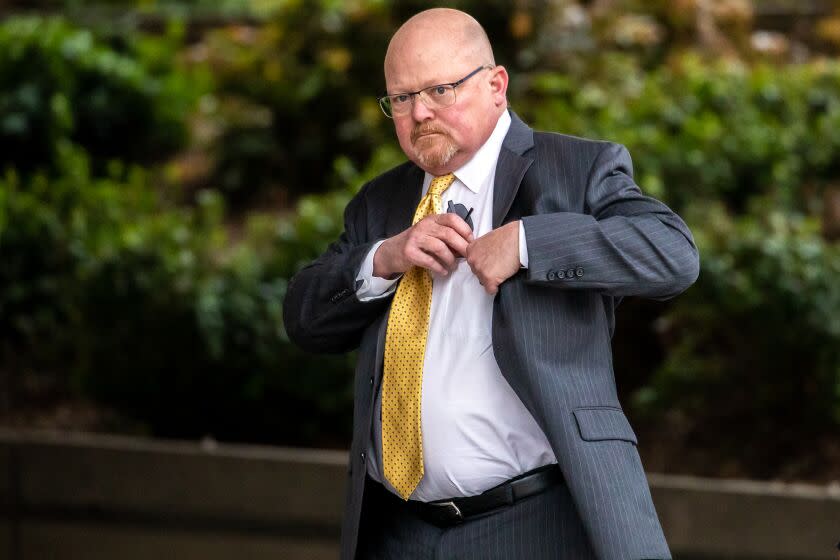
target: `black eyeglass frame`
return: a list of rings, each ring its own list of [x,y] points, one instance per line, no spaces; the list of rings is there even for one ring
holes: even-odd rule
[[[484,69],[491,69],[495,66],[486,64],[480,66],[461,79],[454,82],[437,84],[412,92],[404,92],[396,93],[391,95],[387,94],[377,98],[380,107],[384,114],[389,118],[393,118],[392,110],[386,109],[385,100],[389,99],[396,96],[409,95],[412,99],[412,100],[422,92],[428,90],[443,86],[447,86],[452,87],[453,91],[477,73]],[[457,100],[457,93],[456,95],[456,100],[450,105],[445,106],[447,107],[453,105]]]

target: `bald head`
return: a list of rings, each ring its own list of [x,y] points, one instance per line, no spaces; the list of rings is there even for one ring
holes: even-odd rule
[[[470,15],[458,10],[446,8],[435,8],[418,13],[405,22],[392,37],[385,58],[385,68],[386,83],[396,66],[409,60],[414,63],[427,61],[430,65],[444,59],[451,64],[465,63],[475,65],[484,64],[494,66],[495,62],[491,45],[486,33],[480,24]]]
[[[488,37],[479,23],[466,13],[452,9],[438,8],[419,13],[404,23],[393,36],[386,54],[384,67],[387,93],[392,96],[408,97],[411,103],[402,105],[400,113],[392,115],[397,136],[401,147],[408,157],[429,174],[442,175],[453,171],[468,162],[490,136],[506,106],[507,73],[504,67],[496,65]]]

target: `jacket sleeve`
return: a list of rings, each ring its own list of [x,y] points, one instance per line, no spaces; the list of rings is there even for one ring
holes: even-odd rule
[[[369,185],[365,185],[346,207],[344,214],[344,230],[339,239],[330,245],[324,254],[295,274],[289,283],[283,305],[284,325],[290,339],[305,350],[321,353],[337,353],[350,351],[357,347],[364,329],[386,310],[392,298],[385,297],[362,302],[356,297],[358,273],[366,256],[378,239],[368,239],[368,212],[366,196]]]
[[[561,212],[522,217],[522,224],[525,230],[529,263],[525,281],[567,289],[595,289],[614,296],[641,296],[656,299],[668,299],[687,289],[699,275],[699,255],[691,233],[682,219],[662,203],[643,194],[632,178],[632,162],[626,149],[619,144],[606,143],[595,158],[585,184],[585,213]]]

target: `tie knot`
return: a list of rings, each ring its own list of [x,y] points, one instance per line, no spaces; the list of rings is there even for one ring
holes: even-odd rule
[[[445,175],[434,177],[430,184],[429,190],[429,194],[439,196],[454,182],[455,178],[453,172]]]

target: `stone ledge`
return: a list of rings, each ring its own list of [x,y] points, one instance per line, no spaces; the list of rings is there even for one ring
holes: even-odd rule
[[[757,558],[798,560],[835,558],[835,546],[840,536],[840,484],[824,486],[800,483],[767,482],[748,480],[723,480],[671,475],[651,474],[649,478],[655,503],[672,550],[687,554],[711,558]]]
[[[0,476],[0,504],[10,504],[15,497],[19,509],[28,512],[133,512],[148,516],[223,518],[338,526],[343,506],[347,453],[333,451],[278,448],[221,444],[208,445],[195,442],[167,441],[85,434],[61,434],[38,432],[7,432],[0,433],[0,471],[7,474]]]
[[[328,558],[337,554],[337,542],[344,497],[347,452],[248,445],[158,440],[108,435],[0,430],[0,511],[9,523],[0,524],[0,550],[5,550],[13,540],[24,558],[35,542],[59,542],[61,534],[81,548],[119,541],[121,546],[144,535],[164,547],[169,534],[186,550],[204,550],[202,535],[227,535],[231,544],[249,542],[266,551],[290,550],[303,551],[307,540],[313,541],[313,556]],[[800,560],[833,558],[840,533],[840,483],[826,486],[649,474],[652,493],[672,551],[677,558],[785,559]]]

